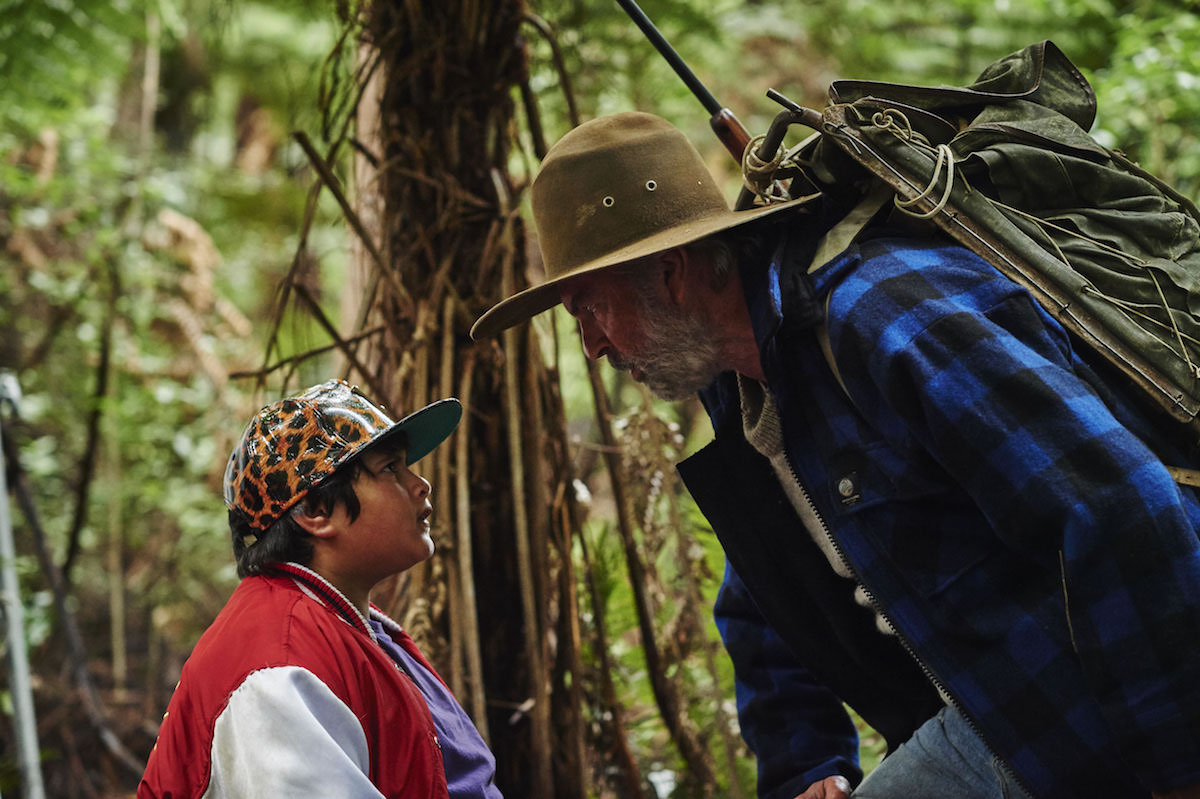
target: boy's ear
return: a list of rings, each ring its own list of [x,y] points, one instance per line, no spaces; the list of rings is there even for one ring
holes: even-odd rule
[[[315,512],[310,511],[306,505],[302,505],[299,510],[293,516],[294,520],[311,535],[318,538],[332,538],[338,533],[340,528],[334,524],[330,513],[321,511]]]

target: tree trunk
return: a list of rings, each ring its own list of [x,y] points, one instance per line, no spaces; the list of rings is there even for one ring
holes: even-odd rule
[[[525,56],[517,34],[525,9],[522,0],[375,0],[365,8],[361,38],[367,68],[359,71],[378,80],[377,100],[365,93],[359,111],[357,189],[379,196],[378,223],[364,225],[380,257],[362,257],[368,276],[358,329],[382,324],[386,330],[355,358],[398,415],[453,392],[467,411],[454,439],[417,468],[432,483],[437,557],[397,581],[392,608],[448,680],[497,755],[499,788],[512,796],[585,797],[582,719],[572,693],[571,664],[578,664],[577,634],[550,635],[563,618],[576,618],[568,548],[551,544],[571,540],[568,513],[550,513],[547,497],[567,495],[565,432],[546,434],[529,422],[557,416],[547,405],[557,396],[530,327],[516,330],[500,341],[471,342],[467,331],[478,314],[501,297],[502,283],[525,286],[524,229],[507,169],[514,126],[512,93],[523,77]]]

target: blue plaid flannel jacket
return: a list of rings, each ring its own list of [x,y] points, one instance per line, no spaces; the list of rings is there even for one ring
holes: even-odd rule
[[[944,689],[1035,797],[1132,797],[1200,781],[1200,503],[1193,491],[1176,485],[1161,464],[1196,466],[1168,421],[1151,421],[1097,357],[1077,351],[1067,333],[1022,290],[972,253],[940,242],[876,237],[857,244],[807,280],[790,273],[784,246],[766,269],[743,268],[742,277],[767,379],[780,411],[788,459],[853,570],[928,677]],[[805,601],[805,581],[755,566],[740,550],[782,553],[805,545],[794,516],[779,507],[779,524],[736,530],[736,513],[715,526],[735,570],[729,569],[714,612],[737,673],[739,715],[744,735],[759,759],[759,795],[790,798],[824,775],[857,773],[856,737],[838,702],[863,685],[834,694],[809,671],[810,657],[786,610]],[[740,413],[729,374],[702,394],[720,441]],[[844,389],[830,371],[808,321],[813,310],[834,287],[827,310],[827,328]],[[712,522],[736,499],[707,489],[696,498]],[[679,469],[696,495],[685,461]],[[741,581],[741,562],[756,573]]]

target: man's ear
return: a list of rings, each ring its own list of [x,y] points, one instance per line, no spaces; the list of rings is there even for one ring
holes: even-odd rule
[[[676,247],[658,254],[658,264],[662,271],[664,286],[671,301],[675,306],[682,305],[687,297],[688,291],[693,285],[691,272],[695,271],[697,265],[695,261],[683,247]]]
[[[315,512],[309,510],[308,506],[301,504],[294,513],[293,518],[306,532],[315,537],[325,539],[332,538],[337,535],[340,529],[334,522],[330,513],[321,511]]]

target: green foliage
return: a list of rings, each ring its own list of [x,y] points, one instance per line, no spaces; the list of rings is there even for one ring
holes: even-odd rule
[[[311,181],[286,134],[293,124],[316,124],[318,70],[336,31],[330,3],[237,3],[194,0],[122,3],[55,0],[0,4],[0,80],[7,93],[0,139],[0,368],[15,371],[24,394],[20,420],[12,428],[54,556],[61,564],[69,551],[77,501],[89,489],[71,577],[85,625],[104,618],[111,579],[127,584],[129,626],[139,635],[165,635],[169,649],[186,652],[235,584],[220,484],[226,454],[258,400],[253,383],[228,383],[227,371],[258,368],[281,281],[290,269]],[[329,200],[321,205],[309,236],[311,268],[326,261],[335,281],[346,259],[340,216]],[[129,127],[139,119],[140,87],[149,46],[162,52],[155,135],[148,140]],[[302,349],[324,343],[309,315],[287,314],[281,329],[284,346]],[[30,630],[39,643],[49,635],[48,602],[36,601]],[[258,136],[267,154],[253,169],[241,156],[248,135]],[[104,567],[113,536],[119,536],[122,574],[114,577]],[[108,392],[95,397],[106,351]],[[18,539],[28,540],[24,518],[14,513]],[[44,584],[35,569],[21,576],[32,587]],[[259,111],[257,129],[245,127],[247,110]],[[321,293],[321,280],[313,280],[314,294],[334,304],[339,298]],[[90,452],[94,469],[90,484],[83,480]],[[325,378],[329,362],[306,367]]]
[[[1200,197],[1200,20],[1193,9],[1175,8],[1150,17],[1130,12],[1120,17],[1109,62],[1095,69],[1092,77],[1101,100],[1096,133],[1106,145],[1122,148],[1149,170],[1192,198]]]
[[[137,3],[106,0],[47,0],[41,3],[22,0],[0,0],[0,86],[5,87],[5,101],[0,107],[0,130],[15,130],[30,134],[43,126],[65,120],[86,104],[82,99],[93,88],[97,74],[119,69],[125,58],[130,43],[139,37]]]
[[[56,128],[64,146],[56,174],[42,186],[9,181],[3,209],[10,229],[52,250],[54,257],[39,266],[28,262],[6,265],[5,277],[27,277],[27,285],[7,284],[0,322],[9,333],[12,360],[4,365],[16,369],[23,391],[21,438],[23,460],[56,556],[62,558],[74,512],[102,350],[109,341],[112,389],[100,407],[108,424],[101,431],[102,466],[94,483],[82,538],[84,555],[103,550],[108,520],[120,518],[126,545],[135,556],[151,541],[180,529],[178,519],[203,518],[207,527],[204,561],[226,556],[223,539],[212,535],[224,525],[207,483],[213,452],[200,459],[182,448],[180,441],[211,440],[211,426],[219,422],[211,385],[199,374],[172,374],[179,357],[176,340],[158,332],[173,322],[165,307],[179,292],[180,267],[168,257],[148,251],[139,237],[142,222],[132,216],[135,205],[149,212],[162,207],[150,181],[137,183],[128,172],[129,161],[110,152],[105,129],[86,114]],[[76,571],[83,594],[107,592],[104,571],[85,567]],[[160,581],[143,595],[151,601],[167,587]],[[169,570],[145,571],[162,581]]]
[[[991,60],[1047,37],[1060,46],[1096,85],[1100,112],[1097,134],[1195,198],[1200,190],[1194,132],[1200,125],[1197,94],[1197,18],[1192,4],[1170,0],[934,0],[921,4],[891,0],[818,0],[801,4],[792,2],[700,4],[675,0],[642,3],[645,11],[719,100],[737,114],[752,133],[764,131],[777,109],[764,95],[772,87],[800,103],[819,108],[826,102],[825,88],[836,78],[861,78],[928,85],[967,83]],[[616,5],[608,0],[545,0],[534,7],[556,28],[583,118],[635,108],[660,114],[685,129],[717,169],[726,169],[724,154],[707,128],[705,111]],[[562,87],[550,64],[548,48],[535,38],[532,84],[547,116],[547,137],[552,141],[566,129]]]

